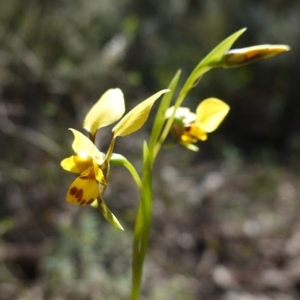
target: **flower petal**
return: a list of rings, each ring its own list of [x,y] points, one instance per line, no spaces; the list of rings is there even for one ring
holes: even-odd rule
[[[185,131],[184,135],[188,135],[188,136],[197,138],[199,140],[205,141],[207,139],[207,135],[205,131],[203,131],[203,129],[196,124],[192,124],[192,125],[185,129]]]
[[[208,98],[201,102],[198,106],[196,111],[197,117],[197,123],[201,128],[203,130],[208,133],[214,131],[220,124],[228,113],[230,108],[226,103],[216,98]]]
[[[90,167],[86,169],[81,173],[79,177],[83,179],[89,179],[93,178],[94,180],[95,176],[94,173],[94,168],[95,167],[91,166]]]
[[[233,49],[227,52],[224,58],[224,67],[227,68],[238,67],[246,65],[257,61],[262,59],[266,59],[290,50],[290,47],[286,45],[270,45],[259,45],[243,48],[237,49]]]
[[[181,136],[181,141],[179,142],[186,144],[194,143],[198,142],[198,139],[192,136],[184,134],[184,135]]]
[[[144,124],[149,116],[150,110],[155,101],[164,93],[168,92],[170,90],[165,89],[153,95],[147,99],[145,100],[135,107],[121,119],[118,124],[114,127],[112,131],[113,131],[114,137],[120,136],[124,136],[132,133],[140,129]]]
[[[70,128],[74,135],[74,141],[72,145],[72,147],[75,153],[83,159],[90,157],[98,163],[99,165],[103,163],[104,156],[97,148],[89,138],[88,138],[80,132],[74,129]]]
[[[190,109],[185,107],[179,107],[176,109],[175,118],[183,120],[184,123],[188,123],[192,122],[196,120],[196,114],[191,112],[190,113]],[[172,115],[174,111],[174,106],[171,106],[166,112],[166,118],[170,118]]]
[[[84,120],[83,124],[83,128],[85,129],[93,135],[95,135],[96,131],[100,128],[109,125],[113,123],[121,118],[125,111],[125,107],[123,94],[120,89],[116,88],[117,89],[110,89],[104,93],[98,101],[90,110],[87,114]]]
[[[95,161],[93,161],[93,165],[95,177],[98,182],[104,185],[107,185],[106,181],[104,177],[104,175],[102,171],[99,167]]]
[[[97,198],[99,193],[98,184],[95,178],[81,178],[79,177],[75,179],[75,180],[71,185],[67,193],[66,199],[69,203],[77,205],[85,205],[90,204]]]
[[[70,172],[79,173],[83,172],[85,170],[92,165],[92,161],[91,157],[86,157],[84,158],[77,155],[73,155],[61,161],[61,167],[65,170]]]
[[[195,146],[197,145],[186,143],[181,143],[183,146],[192,151],[197,152],[199,151],[199,147]]]

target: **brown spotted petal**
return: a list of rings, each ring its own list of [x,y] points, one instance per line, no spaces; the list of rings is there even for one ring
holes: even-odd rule
[[[77,177],[71,185],[67,193],[66,199],[69,203],[77,205],[86,205],[91,203],[97,198],[99,193],[98,184],[95,178],[85,178]]]

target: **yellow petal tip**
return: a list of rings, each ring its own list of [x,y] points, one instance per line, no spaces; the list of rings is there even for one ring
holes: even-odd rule
[[[124,98],[122,91],[118,88],[113,88],[115,89],[110,89],[106,91],[94,105],[87,114],[84,120],[83,124],[83,128],[87,130],[91,135],[95,135],[98,129],[102,127],[107,126],[115,122],[121,118],[125,111],[125,107]]]

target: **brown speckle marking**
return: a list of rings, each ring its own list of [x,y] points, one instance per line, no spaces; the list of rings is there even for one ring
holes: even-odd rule
[[[75,198],[77,198],[78,202],[81,202],[83,197],[83,193],[84,194],[82,189],[79,189],[75,195]]]
[[[85,204],[91,204],[94,200],[95,199],[91,199]]]
[[[82,205],[85,205],[86,204],[86,200],[84,200],[80,201],[81,206]]]
[[[83,194],[83,190],[81,189],[80,189],[76,192],[75,197],[79,199],[80,198],[82,198]]]
[[[78,189],[76,187],[72,187],[70,190],[70,194],[73,196],[77,193]]]
[[[191,126],[187,126],[184,128],[186,132],[190,132],[191,130]]]

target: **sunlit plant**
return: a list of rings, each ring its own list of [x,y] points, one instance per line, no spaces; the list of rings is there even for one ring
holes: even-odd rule
[[[216,130],[228,113],[230,108],[224,101],[213,97],[204,100],[200,102],[195,112],[191,112],[189,108],[181,106],[183,102],[191,89],[197,85],[204,74],[214,68],[220,67],[229,68],[238,67],[288,51],[289,47],[285,45],[261,45],[238,49],[229,50],[233,44],[246,29],[241,29],[227,38],[208,54],[194,69],[184,83],[177,96],[173,97],[181,75],[180,69],[175,75],[171,81],[168,88],[158,92],[135,107],[122,118],[125,111],[125,106],[123,94],[120,89],[111,89],[106,91],[85,117],[83,127],[88,133],[88,137],[74,129],[70,129],[75,137],[72,146],[75,154],[61,161],[62,169],[79,174],[77,178],[72,182],[67,192],[66,199],[69,203],[84,206],[89,204],[95,207],[99,207],[106,220],[118,228],[123,230],[121,224],[108,208],[103,199],[106,187],[109,183],[109,173],[111,165],[122,165],[129,170],[140,192],[140,200],[135,225],[133,240],[132,275],[132,281],[131,300],[137,300],[140,296],[141,283],[144,259],[147,251],[152,219],[152,170],[157,156],[167,137],[171,136],[174,145],[180,144],[193,151],[199,151],[196,142],[207,140],[207,134]],[[141,177],[132,164],[122,155],[113,152],[116,138],[128,135],[140,129],[146,121],[153,105],[163,94],[156,115],[149,140],[143,142],[143,166]],[[107,126],[119,120],[121,119],[112,130],[110,143],[106,152],[101,152],[94,144],[97,131],[102,127]]]
[[[89,139],[80,132],[74,129],[70,129],[74,135],[74,141],[72,145],[75,154],[61,161],[62,168],[69,172],[80,173],[70,186],[67,192],[66,199],[69,203],[79,205],[85,205],[90,204],[94,206],[99,206],[106,220],[115,226],[123,230],[123,228],[115,216],[111,213],[103,199],[103,195],[105,191],[107,184],[112,156],[116,137],[129,135],[141,128],[147,119],[151,108],[155,101],[164,93],[169,90],[163,90],[155,94],[138,105],[122,118],[112,131],[112,135],[110,144],[106,154],[100,152],[94,143],[96,133],[99,128],[109,125],[120,119],[125,111],[125,107],[123,94],[120,89],[110,89],[105,93],[91,109],[88,113],[84,121],[83,126],[89,133]],[[125,164],[125,158],[120,160]]]

